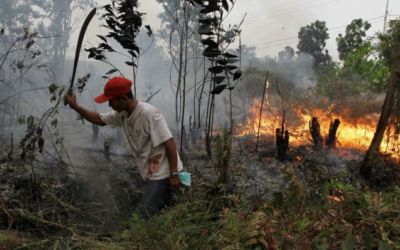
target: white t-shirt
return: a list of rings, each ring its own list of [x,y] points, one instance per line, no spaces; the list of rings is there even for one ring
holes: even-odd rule
[[[106,125],[113,127],[122,127],[126,135],[128,141],[132,149],[134,158],[143,179],[158,180],[168,178],[170,174],[168,159],[166,155],[165,145],[163,143],[172,137],[165,118],[159,110],[150,104],[138,101],[137,105],[133,112],[128,116],[127,112],[123,111],[119,113],[115,111],[113,111],[106,113],[100,113],[100,116]],[[149,173],[148,159],[160,154],[162,155],[160,161],[161,163],[158,172],[154,173]],[[182,170],[183,168],[178,152],[177,153],[178,162],[177,164],[178,172]]]

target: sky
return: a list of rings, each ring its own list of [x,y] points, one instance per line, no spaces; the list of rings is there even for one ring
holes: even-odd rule
[[[263,57],[267,55],[274,57],[287,45],[296,48],[298,42],[297,35],[300,28],[317,20],[325,21],[329,30],[330,38],[327,44],[327,48],[334,59],[337,59],[336,43],[335,39],[339,33],[344,33],[346,27],[353,19],[360,18],[369,21],[372,25],[368,35],[373,36],[377,32],[381,32],[383,28],[387,0],[236,0],[236,3],[230,15],[226,20],[226,24],[235,24],[240,22],[246,13],[246,17],[242,27],[242,43],[247,45],[256,47],[257,56]],[[154,0],[139,0],[140,7],[139,11],[147,13],[144,17],[144,23],[151,25],[153,30],[157,30],[160,26],[159,13],[163,10],[161,5]],[[388,15],[389,20],[400,16],[400,0],[389,0]],[[88,40],[94,40],[96,34],[99,34],[99,27],[102,21],[97,18],[92,25],[96,27],[88,32]],[[72,37],[70,51],[74,51],[74,43],[79,29],[75,29],[78,31]],[[100,5],[110,2],[107,0],[99,0]]]
[[[229,17],[227,18],[226,23],[239,23],[246,12],[247,14],[242,27],[242,42],[247,45],[256,47],[257,56],[266,56],[264,55],[276,56],[287,44],[295,48],[298,42],[297,35],[300,28],[317,20],[325,21],[329,30],[330,37],[327,47],[333,56],[337,56],[335,39],[339,33],[344,33],[345,28],[354,18],[362,18],[369,21],[372,25],[369,35],[373,35],[377,32],[382,31],[387,0],[237,0],[235,5]],[[153,27],[159,28],[159,22],[157,19],[157,15],[162,9],[159,4],[152,0],[147,0],[141,2],[141,8],[147,13],[145,22],[149,21]],[[389,0],[389,18],[392,19],[400,16],[400,0]]]
[[[383,29],[384,18],[387,0],[283,0],[279,1],[265,0],[238,0],[232,15],[231,20],[239,20],[242,12],[247,11],[247,16],[243,28],[243,43],[253,46],[256,46],[258,55],[276,55],[284,46],[289,45],[295,48],[298,42],[297,35],[300,28],[316,20],[325,21],[329,30],[330,38],[327,46],[331,54],[336,56],[336,43],[335,39],[339,33],[344,33],[346,27],[353,19],[360,18],[368,20],[372,25],[370,36]],[[389,17],[394,19],[396,14],[400,16],[400,1],[396,0],[389,0]]]

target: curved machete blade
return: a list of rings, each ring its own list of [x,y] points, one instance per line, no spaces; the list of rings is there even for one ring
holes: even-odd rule
[[[72,91],[73,87],[74,80],[75,78],[76,70],[79,58],[81,48],[83,41],[84,36],[87,28],[91,20],[95,14],[96,12],[96,8],[92,9],[86,18],[81,28],[80,33],[78,39],[75,55],[73,70],[70,86],[69,91]]]

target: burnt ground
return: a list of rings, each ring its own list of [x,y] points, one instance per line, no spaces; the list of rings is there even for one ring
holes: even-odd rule
[[[79,157],[79,162],[61,162],[45,153],[36,155],[35,159],[20,159],[21,150],[14,144],[13,154],[9,157],[10,146],[3,141],[0,150],[1,154],[0,165],[0,197],[1,201],[0,224],[1,229],[13,228],[20,231],[43,234],[69,235],[78,234],[88,235],[108,234],[122,229],[124,221],[130,217],[141,197],[141,188],[143,184],[134,165],[133,158],[126,155],[112,154],[112,161],[105,161],[103,154],[98,148],[86,149],[76,148],[68,152],[70,157]]]
[[[367,186],[374,190],[379,191],[392,190],[400,181],[400,159],[394,159],[387,155],[381,155],[377,164],[373,168],[373,172],[369,179],[366,179],[360,175],[359,171],[364,158],[364,152],[354,149],[338,148],[316,150],[311,143],[308,145],[304,145],[297,147],[289,147],[286,158],[280,162],[287,168],[292,170],[295,175],[306,183],[311,186],[317,185],[327,180],[338,177],[347,182],[360,186]],[[238,146],[240,155],[247,155],[252,156],[265,165],[269,165],[269,162],[277,162],[276,155],[276,150],[273,138],[263,138],[259,144],[259,148],[258,152],[254,152],[255,146],[255,139],[249,138],[242,138],[238,140]]]
[[[107,235],[124,228],[124,223],[134,212],[141,195],[143,184],[129,154],[116,149],[111,155],[111,161],[105,161],[102,147],[73,147],[68,153],[71,158],[75,157],[80,160],[72,163],[61,163],[43,155],[38,156],[35,161],[20,160],[18,147],[14,146],[12,158],[6,156],[10,149],[9,144],[3,141],[0,151],[2,153],[0,169],[0,186],[1,200],[0,225],[1,229],[13,228],[18,231],[29,232],[35,235],[70,235],[79,234],[89,236]],[[390,189],[399,184],[399,162],[385,158],[386,164],[375,169],[374,180],[369,183],[362,179],[358,173],[364,154],[355,150],[337,149],[316,151],[309,145],[289,149],[287,159],[281,161],[276,159],[274,141],[265,137],[261,139],[258,151],[254,153],[255,143],[251,138],[234,140],[229,172],[229,192],[240,194],[251,208],[262,202],[272,198],[275,193],[285,191],[294,178],[304,183],[306,188],[312,189],[321,186],[332,179],[339,178],[343,181],[362,187],[372,183],[371,188],[381,190]],[[207,159],[203,145],[198,145],[186,150],[186,159],[185,170],[192,173],[192,189],[212,189],[217,180],[215,164]],[[60,172],[69,172],[60,176]]]

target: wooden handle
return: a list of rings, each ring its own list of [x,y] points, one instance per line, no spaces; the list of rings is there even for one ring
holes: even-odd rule
[[[66,96],[72,95],[73,93],[73,89],[71,88],[69,88],[67,92],[65,97],[64,98],[64,104],[66,107],[68,103],[67,102]]]

